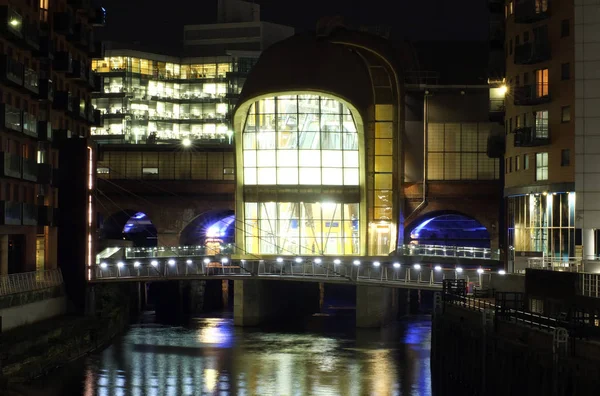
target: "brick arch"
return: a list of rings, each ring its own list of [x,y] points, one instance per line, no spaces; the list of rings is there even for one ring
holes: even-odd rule
[[[491,202],[487,202],[482,200],[473,200],[466,199],[462,200],[449,200],[429,202],[426,207],[410,220],[404,224],[405,236],[410,235],[410,231],[427,219],[433,218],[445,214],[458,214],[473,219],[477,221],[486,228],[490,236],[490,245],[492,249],[497,249],[499,245],[498,216],[499,209],[497,206],[498,202],[495,200]]]

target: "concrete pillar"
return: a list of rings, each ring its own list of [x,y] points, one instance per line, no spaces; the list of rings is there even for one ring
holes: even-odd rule
[[[0,235],[0,276],[7,275],[8,273],[8,239],[9,239],[8,235]]]
[[[268,310],[266,306],[269,302],[265,297],[266,292],[265,287],[265,281],[255,280],[234,280],[234,326],[257,326],[266,319],[266,315]]]
[[[356,301],[356,327],[365,328],[381,327],[396,317],[398,306],[398,292],[396,289],[370,286],[357,286]]]
[[[595,254],[594,229],[583,229],[582,232],[583,254],[583,259],[594,259]]]

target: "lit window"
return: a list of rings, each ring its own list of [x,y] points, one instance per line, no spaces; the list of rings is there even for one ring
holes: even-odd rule
[[[547,12],[548,8],[548,0],[535,0],[535,10],[536,14],[543,13]]]
[[[513,7],[514,5],[513,1],[510,1],[508,7],[509,15],[513,15],[514,10]]]
[[[541,181],[548,180],[548,153],[537,153],[536,156],[536,179],[537,181]]]
[[[548,113],[549,112],[546,110],[535,112],[535,138],[548,138],[548,129],[549,131],[548,122]]]
[[[515,159],[515,171],[519,171],[520,169],[520,156],[516,156]]]
[[[147,177],[158,176],[159,172],[159,168],[155,167],[146,167],[142,168],[142,175]]]
[[[523,159],[524,159],[523,161],[524,167],[523,165],[524,170],[528,170],[529,168],[529,156],[528,154],[524,154]]]
[[[549,78],[548,73],[548,69],[541,69],[535,71],[536,79],[536,97],[540,98],[543,97],[548,96],[549,92],[548,85]]]

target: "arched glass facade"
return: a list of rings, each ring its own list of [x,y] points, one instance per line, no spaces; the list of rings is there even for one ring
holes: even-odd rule
[[[348,107],[339,101],[331,98],[315,95],[283,95],[260,99],[250,105],[243,128],[241,162],[244,197],[244,251],[250,254],[355,255],[360,253],[360,174],[359,135],[356,123]]]
[[[359,167],[358,136],[355,123],[349,109],[336,100],[313,95],[294,95],[273,97],[260,100],[251,105],[243,132],[243,151],[244,185],[359,185]]]

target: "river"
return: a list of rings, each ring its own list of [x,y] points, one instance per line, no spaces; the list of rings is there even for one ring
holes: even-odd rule
[[[120,337],[109,347],[53,372],[29,385],[28,395],[60,396],[225,395],[333,395],[349,396],[376,395],[431,396],[430,359],[431,326],[429,317],[418,317],[397,322],[383,329],[371,330],[355,329],[350,317],[314,317],[293,329],[271,328],[251,329],[234,327],[229,314],[193,319],[187,326],[178,327],[157,325],[150,323],[133,325],[127,333]]]

